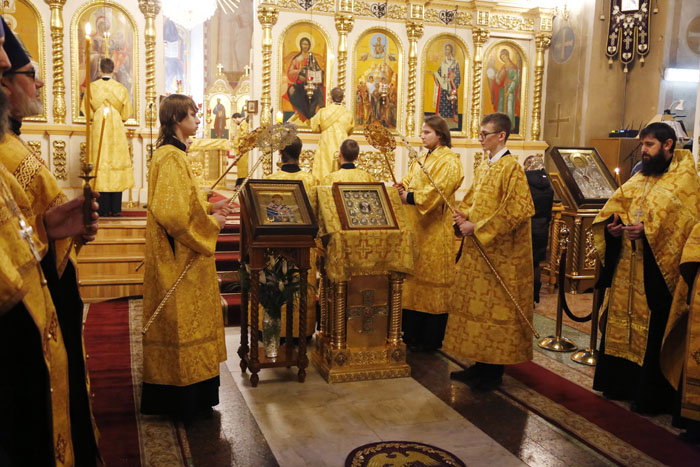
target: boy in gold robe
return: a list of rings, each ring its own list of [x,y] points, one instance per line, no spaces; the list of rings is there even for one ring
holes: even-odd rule
[[[338,170],[338,167],[335,156],[341,144],[351,133],[354,127],[352,112],[342,105],[344,92],[342,88],[337,87],[331,90],[332,105],[320,109],[310,121],[311,131],[320,131],[321,135],[313,161],[312,174],[316,180],[321,180],[329,173]]]
[[[198,186],[187,159],[185,141],[195,133],[199,124],[196,106],[190,97],[173,93],[162,101],[159,114],[161,128],[150,170],[146,235],[144,290],[143,389],[141,413],[167,415],[186,420],[218,404],[219,371],[220,363],[226,360],[223,319],[214,256],[217,238],[228,213],[228,198],[212,205],[206,201],[206,195]]]
[[[372,183],[377,181],[372,175],[365,171],[356,167],[355,162],[359,155],[359,145],[354,139],[346,139],[340,146],[338,154],[338,161],[340,166],[339,170],[327,174],[322,180],[320,185],[329,186],[336,182],[367,182]]]
[[[688,151],[675,151],[676,135],[672,128],[664,123],[652,123],[640,132],[642,169],[618,189],[595,218],[592,228],[601,267],[597,288],[610,288],[608,304],[594,380],[593,388],[611,399],[632,401],[632,410],[647,414],[671,412],[676,398],[675,391],[662,374],[660,364],[661,344],[671,310],[685,301],[688,286],[681,280],[679,267],[683,247],[700,215],[700,181],[695,170],[694,162]]]
[[[454,237],[450,212],[438,190],[439,189],[453,204],[455,193],[463,181],[463,170],[459,158],[451,149],[451,135],[446,122],[440,116],[431,116],[425,119],[421,132],[422,144],[429,151],[419,158],[437,186],[437,189],[416,161],[412,162],[408,173],[397,187],[411,227],[415,231],[419,252],[413,275],[405,280],[403,296],[403,339],[411,351],[432,351],[441,347],[448,317],[449,291],[454,279]]]
[[[482,119],[479,137],[482,147],[490,156],[477,167],[473,183],[453,217],[463,237],[475,236],[492,262],[523,311],[528,322],[533,323],[533,263],[530,219],[535,212],[524,170],[505,145],[513,127],[508,116],[501,113],[488,114]],[[451,297],[452,308],[448,322],[444,349],[460,361],[469,360],[477,362],[468,369],[452,373],[450,378],[467,383],[476,391],[491,391],[501,384],[504,365],[521,363],[532,359],[532,333],[470,238],[464,238],[462,254],[457,264],[456,280]]]
[[[122,192],[134,186],[133,168],[124,126],[124,122],[131,116],[132,110],[131,99],[126,87],[112,78],[114,63],[110,58],[103,58],[100,62],[101,78],[90,84],[90,111],[92,116],[89,161],[95,165],[95,189],[101,193],[99,215],[103,217],[121,215]],[[83,102],[83,113],[85,108],[85,102]],[[104,132],[102,130],[104,120]]]
[[[294,141],[284,148],[280,150],[282,165],[279,170],[266,177],[266,179],[277,180],[297,180],[302,181],[311,206],[315,210],[317,205],[315,187],[317,183],[313,175],[302,170],[299,166],[299,159],[302,149],[303,143],[299,137],[295,137]],[[316,256],[312,248],[310,259],[311,267],[308,274],[308,283],[311,285],[316,283]],[[316,317],[314,313],[307,313],[306,332],[306,336],[314,335],[316,323]],[[310,303],[314,303],[315,299],[315,287],[309,287],[306,300]],[[294,333],[298,333],[298,312],[295,304],[293,329]],[[284,337],[286,330],[286,313],[284,309],[282,314],[281,331]],[[262,312],[259,315],[262,324]],[[259,329],[263,329],[260,325]]]

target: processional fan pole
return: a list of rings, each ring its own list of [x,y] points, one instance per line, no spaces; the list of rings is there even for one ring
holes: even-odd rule
[[[520,317],[534,336],[539,339],[540,335],[534,328],[533,324],[528,320],[522,308],[499,272],[485,251],[483,246],[475,235],[468,236],[483,259],[516,309]],[[443,200],[445,204],[453,214],[457,212],[450,202],[436,183],[428,171],[420,160],[416,151],[411,147],[410,143],[405,136],[399,133],[400,138],[409,151],[409,157],[419,165],[426,176]]]

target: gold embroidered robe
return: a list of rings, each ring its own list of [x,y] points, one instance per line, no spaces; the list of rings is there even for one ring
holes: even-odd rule
[[[597,253],[604,267],[606,246],[605,231],[608,220],[615,213],[620,214],[623,224],[634,223],[637,211],[643,210],[641,219],[644,223],[644,234],[670,293],[674,298],[671,310],[678,306],[678,299],[684,300],[682,290],[676,295],[676,287],[688,289],[680,278],[679,266],[682,251],[694,225],[700,218],[700,180],[695,172],[694,161],[688,151],[676,150],[667,172],[659,177],[645,176],[640,172],[623,184],[622,192],[618,189],[595,218],[592,227]],[[605,353],[631,361],[641,366],[646,352],[651,312],[647,303],[644,285],[644,263],[642,241],[637,239],[636,253],[632,252],[631,242],[622,236],[621,250],[610,288],[605,341]]]
[[[448,313],[449,291],[454,279],[454,237],[451,212],[418,164],[414,162],[409,167],[408,173],[402,180],[402,184],[409,192],[413,192],[415,205],[404,205],[410,228],[415,231],[419,255],[412,276],[405,280],[403,292],[403,308],[432,314]],[[421,161],[445,196],[454,204],[454,194],[463,181],[463,169],[458,156],[445,146],[438,146],[429,156],[421,155]]]
[[[321,132],[319,143],[314,156],[312,171],[313,176],[318,180],[322,180],[327,174],[339,170],[337,153],[342,143],[352,132],[354,125],[352,112],[340,104],[332,104],[319,110],[310,121],[312,131]]]
[[[122,192],[134,186],[133,167],[123,122],[129,119],[132,112],[132,106],[129,94],[126,88],[114,79],[105,80],[100,79],[90,83],[91,98],[90,107],[92,116],[89,161],[94,164],[95,184],[95,190],[107,192]],[[100,150],[100,136],[103,119],[105,121],[104,132],[102,136],[101,152],[97,161]],[[104,113],[105,109],[109,109],[106,119]]]
[[[307,293],[306,335],[310,336],[314,334],[316,325],[316,315],[314,305],[316,298],[315,286],[316,282],[316,254],[313,247],[310,252],[310,268],[308,274],[308,281],[309,287]],[[272,180],[301,180],[310,202],[311,207],[315,210],[317,205],[316,198],[316,191],[315,187],[317,183],[312,174],[301,170],[297,172],[291,173],[279,170],[264,178]],[[296,308],[298,303],[298,298],[295,298],[295,309],[293,315],[293,336],[298,338],[298,326],[299,314]],[[283,305],[281,319],[281,336],[286,337],[286,305]],[[262,329],[263,307],[260,305],[259,322],[259,329]]]
[[[694,227],[684,247],[680,263],[680,272],[684,280],[684,284],[677,287],[663,342],[661,356],[661,367],[665,376],[676,389],[682,388],[681,416],[700,421],[700,275],[698,271],[700,267],[700,222]],[[690,287],[690,295],[688,295],[688,287]]]
[[[190,259],[194,258],[193,263],[143,338],[144,382],[163,385],[186,386],[219,376],[219,363],[226,360],[223,319],[214,255],[217,238],[220,230],[216,219],[210,215],[211,205],[206,202],[204,193],[199,189],[189,166],[186,153],[171,145],[163,145],[155,151],[150,167],[145,259],[144,292],[144,325],[148,321],[165,295],[181,274]]]
[[[242,120],[238,127],[238,130],[233,140],[234,150],[234,154],[239,154],[239,150],[242,139],[246,137],[249,132],[249,128],[247,120]],[[246,152],[239,160],[236,166],[237,172],[237,178],[245,178],[248,176],[249,164],[249,153]]]
[[[373,183],[378,182],[370,173],[358,168],[348,169],[344,169],[340,169],[328,174],[324,177],[319,185],[326,186],[330,186],[337,182],[350,182]]]
[[[481,243],[486,253],[521,307],[530,323],[533,318],[533,266],[530,219],[535,212],[525,173],[513,155],[505,155],[491,165],[485,159],[477,169],[472,186],[458,208],[475,226],[474,235]],[[462,255],[458,263],[451,295],[451,308],[443,348],[456,358],[494,364],[515,364],[532,359],[532,334],[491,270],[470,239],[465,237]]]
[[[59,187],[56,179],[40,157],[34,154],[30,147],[18,136],[9,131],[0,142],[0,161],[15,177],[27,196],[33,212],[42,214],[46,211],[69,200]],[[70,258],[77,271],[77,264],[75,252],[73,249],[74,243],[72,238],[53,241],[56,255],[56,260],[59,276],[61,276]]]
[[[53,435],[53,453],[56,466],[73,465],[74,459],[70,420],[69,399],[68,361],[61,331],[55,309],[47,286],[40,266],[36,261],[26,241],[19,236],[19,221],[4,196],[0,196],[0,280],[0,316],[10,310],[21,301],[34,322],[43,350],[44,362],[48,376],[47,385],[44,389],[50,410]],[[43,217],[34,215],[27,198],[20,186],[4,166],[0,164],[0,185],[4,183],[25,219],[35,229],[33,239],[41,257],[47,253],[47,246],[39,239],[43,236]],[[24,337],[13,335],[25,343],[29,340],[36,338],[33,334]],[[23,375],[8,375],[2,374],[3,378],[22,378]],[[2,359],[15,358],[11,354],[0,356]],[[37,440],[37,446],[44,446],[44,440]],[[2,329],[8,333],[13,330]]]

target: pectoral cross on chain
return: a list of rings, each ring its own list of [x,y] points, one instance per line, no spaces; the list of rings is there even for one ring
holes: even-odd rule
[[[641,219],[643,218],[643,214],[644,214],[641,208],[639,208],[634,214],[635,219],[635,223],[640,223]]]
[[[41,262],[41,258],[32,237],[33,232],[33,228],[27,225],[24,219],[20,217],[19,222],[20,227],[19,229],[20,237],[28,243],[29,247],[38,263]]]

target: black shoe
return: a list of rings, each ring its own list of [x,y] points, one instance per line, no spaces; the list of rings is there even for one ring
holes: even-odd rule
[[[453,372],[450,373],[450,379],[466,383],[472,381],[481,376],[481,372],[479,366],[472,366],[467,369]]]
[[[492,378],[487,377],[483,377],[470,386],[474,392],[488,392],[492,391],[496,389],[501,385],[502,381],[502,377]]]
[[[684,432],[683,432],[678,435],[679,439],[680,439],[688,443],[695,444],[700,444],[700,432],[698,432],[694,430],[688,430]]]

